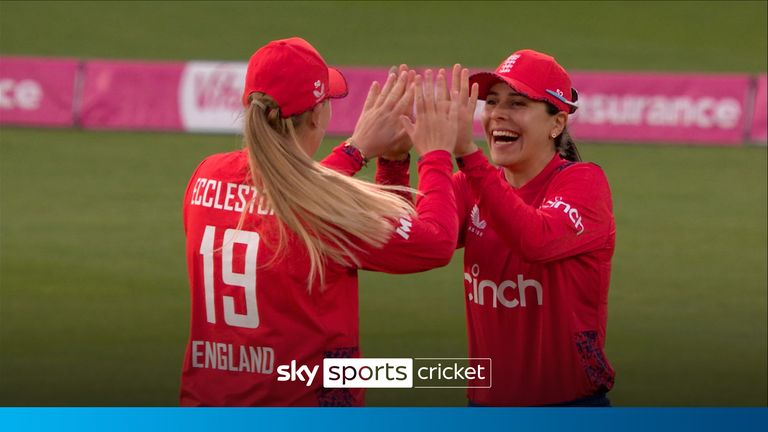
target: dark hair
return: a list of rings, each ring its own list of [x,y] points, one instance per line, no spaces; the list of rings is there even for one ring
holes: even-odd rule
[[[560,154],[560,156],[569,161],[576,162],[582,161],[580,155],[575,143],[570,135],[566,126],[561,133],[554,139],[556,151]],[[555,115],[561,111],[555,106],[547,102],[546,105],[548,114]]]

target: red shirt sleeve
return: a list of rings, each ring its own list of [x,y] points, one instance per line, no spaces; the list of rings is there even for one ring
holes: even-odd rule
[[[465,225],[472,205],[472,195],[466,180],[466,176],[462,172],[458,172],[453,175],[452,180],[457,206],[457,210],[459,226],[457,237],[458,241],[457,248],[462,248],[464,244]],[[408,169],[410,164],[410,154],[407,160],[399,161],[390,161],[380,158],[378,160],[376,176],[376,183],[410,186],[410,173]],[[401,194],[408,199],[412,200],[410,192]]]
[[[501,239],[528,261],[535,262],[553,261],[605,247],[615,232],[610,191],[606,177],[598,165],[587,163],[576,163],[565,168],[557,174],[548,187],[541,205],[537,208],[524,202],[485,157],[482,151],[461,158],[459,165],[478,201],[479,206],[486,211],[488,222]]]
[[[375,176],[375,183],[383,185],[393,185],[410,187],[410,153],[407,158],[403,160],[388,160],[381,157],[377,158],[377,168]],[[394,192],[402,196],[408,201],[413,202],[412,193],[403,191]]]
[[[331,153],[322,160],[319,164],[345,175],[352,176],[359,172],[364,165],[364,161],[359,151],[354,148],[346,146],[344,141],[333,149]],[[377,168],[375,176],[375,181],[377,184],[386,185],[410,186],[410,155],[405,160],[397,161],[392,161],[381,158],[377,158]],[[411,192],[397,191],[393,193],[399,194],[412,203],[413,199]]]
[[[453,165],[450,153],[441,150],[430,152],[422,156],[418,162],[419,182],[418,188],[420,195],[415,207],[417,213],[415,217],[405,216],[394,222],[395,229],[389,242],[379,249],[369,247],[357,256],[363,269],[391,273],[413,273],[447,265],[450,261],[455,248],[458,231],[458,222],[456,216],[456,202],[451,180]]]
[[[457,204],[457,210],[459,227],[458,236],[457,248],[463,248],[465,243],[466,226],[473,203],[473,196],[467,181],[466,175],[460,171],[453,175],[453,183]]]

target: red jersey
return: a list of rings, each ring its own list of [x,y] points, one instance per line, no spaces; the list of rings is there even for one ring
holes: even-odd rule
[[[323,389],[322,360],[326,357],[359,357],[357,269],[328,262],[323,287],[315,280],[311,292],[307,292],[308,256],[305,245],[294,236],[289,236],[287,246],[279,257],[275,257],[278,220],[260,197],[249,207],[250,200],[257,192],[251,185],[247,154],[244,150],[207,157],[197,168],[188,184],[183,208],[186,237],[186,253],[191,295],[191,317],[190,334],[182,371],[180,405],[235,406],[353,406],[363,404],[363,391],[359,389]],[[419,161],[421,195],[416,204],[417,216],[397,219],[390,241],[380,249],[368,247],[357,255],[364,269],[395,273],[417,272],[447,264],[455,248],[458,226],[456,218],[445,218],[445,214],[456,214],[456,205],[451,183],[452,160],[448,151],[432,151]],[[339,146],[321,163],[348,176],[359,170],[361,163]],[[278,381],[277,367],[293,364],[297,366],[319,367],[313,381]],[[395,174],[387,175],[387,167],[379,165],[385,172],[377,177],[394,177],[403,181],[402,169],[391,169]],[[248,215],[241,230],[236,229],[242,210],[247,207]]]
[[[615,229],[609,185],[601,168],[595,164],[569,162],[556,155],[538,175],[520,188],[513,188],[504,177],[503,170],[491,166],[482,151],[458,159],[460,170],[454,177],[460,223],[459,247],[464,246],[464,288],[470,358],[492,358],[492,388],[468,388],[468,398],[475,404],[497,406],[525,406],[561,403],[611,390],[614,380],[614,372],[604,355],[609,279],[615,240]]]

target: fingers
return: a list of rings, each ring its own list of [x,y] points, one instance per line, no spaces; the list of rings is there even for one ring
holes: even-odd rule
[[[453,65],[452,72],[451,92],[460,92],[461,76],[461,69],[462,71],[461,65],[457,63]]]
[[[445,74],[445,70],[441,68],[438,72],[437,78],[436,99],[437,103],[448,100],[449,96]]]
[[[397,80],[387,96],[386,96],[382,105],[383,109],[388,110],[394,109],[395,105],[402,99],[405,91],[407,82],[408,74],[407,72],[402,72],[397,79]]]
[[[458,121],[458,116],[464,99],[460,98],[460,93],[455,90],[451,92],[451,99],[448,114],[449,121],[451,125],[455,125]]]
[[[472,86],[469,100],[468,104],[468,108],[470,112],[474,114],[476,107],[478,99],[479,89],[479,84],[475,82]]]
[[[425,113],[429,115],[435,112],[435,101],[433,72],[430,68],[425,71],[425,76],[423,88],[423,94]]]
[[[410,83],[404,95],[393,109],[394,112],[406,115],[410,115],[412,112],[414,100],[414,93],[415,83]]]
[[[407,84],[409,87],[411,83],[412,84],[414,79],[416,75],[416,71],[412,70],[410,70],[408,71],[407,80]]]
[[[386,81],[381,91],[378,99],[375,105],[377,107],[382,105],[388,96],[394,86],[398,76],[394,73],[390,73],[388,76]]]
[[[363,111],[369,110],[371,108],[375,105],[380,94],[381,90],[380,84],[375,80],[371,85],[363,107]]]
[[[457,143],[459,127],[458,129],[459,116],[464,105],[464,100],[459,97],[459,92],[455,90],[451,92],[451,97],[447,114],[447,123],[445,126],[444,131],[448,134],[445,141],[448,145],[444,149],[450,152],[454,152]]]
[[[413,89],[414,101],[415,110],[417,118],[422,118],[426,111],[424,96],[424,83],[422,78],[420,75],[416,75],[414,79]]]
[[[415,131],[415,125],[411,120],[410,118],[404,115],[399,117],[400,121],[400,122],[403,128],[403,130],[409,137],[413,138]]]
[[[469,70],[465,68],[460,70],[460,80],[459,93],[458,97],[463,101],[467,99],[469,95]]]

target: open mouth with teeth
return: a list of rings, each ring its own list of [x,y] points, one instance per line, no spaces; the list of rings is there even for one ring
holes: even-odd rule
[[[493,144],[508,144],[516,142],[519,138],[520,134],[512,131],[506,130],[494,130],[492,132]]]

